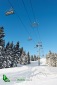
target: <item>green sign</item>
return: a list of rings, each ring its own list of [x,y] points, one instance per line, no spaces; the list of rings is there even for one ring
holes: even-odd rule
[[[5,74],[4,76],[3,74],[3,80],[6,82],[10,82],[10,81]]]

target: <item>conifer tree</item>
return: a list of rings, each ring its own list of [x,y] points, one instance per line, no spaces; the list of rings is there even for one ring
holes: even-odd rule
[[[2,27],[0,27],[0,46],[4,47],[5,45],[5,41],[2,39],[5,37],[4,28]]]
[[[28,51],[27,56],[28,56],[27,61],[29,65],[30,63],[30,55]]]
[[[34,58],[32,54],[31,57],[31,61],[34,61]]]
[[[10,48],[9,47],[9,43],[10,45],[9,41],[6,45],[6,49]]]
[[[36,61],[36,55],[34,55],[34,61]]]

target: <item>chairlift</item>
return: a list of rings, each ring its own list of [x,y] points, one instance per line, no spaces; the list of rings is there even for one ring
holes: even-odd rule
[[[38,46],[42,47],[42,42],[38,42]]]
[[[39,46],[37,45],[33,48],[37,48]]]
[[[42,47],[41,43],[39,46]]]
[[[33,39],[30,37],[27,39],[30,41]]]
[[[4,14],[6,14],[6,16],[13,14],[14,14],[14,10],[12,8]]]
[[[32,27],[38,27],[38,23],[37,22],[33,22],[32,25]]]
[[[38,45],[35,46],[38,47]]]
[[[39,45],[35,44],[37,45],[33,48],[40,47],[38,46],[42,47],[42,45],[37,44]]]

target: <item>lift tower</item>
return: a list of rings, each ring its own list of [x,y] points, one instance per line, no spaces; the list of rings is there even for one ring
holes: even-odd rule
[[[42,47],[42,42],[37,42],[39,43],[35,46],[38,47],[38,53],[39,51],[38,58],[38,65],[40,65],[40,50]]]

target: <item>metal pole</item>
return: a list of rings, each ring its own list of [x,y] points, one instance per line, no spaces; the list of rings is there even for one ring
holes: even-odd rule
[[[38,42],[39,52],[38,64],[39,66],[40,64],[40,50],[41,48],[39,47],[42,47],[42,42]]]
[[[40,65],[40,44],[39,46],[39,52],[38,61],[38,65]]]

